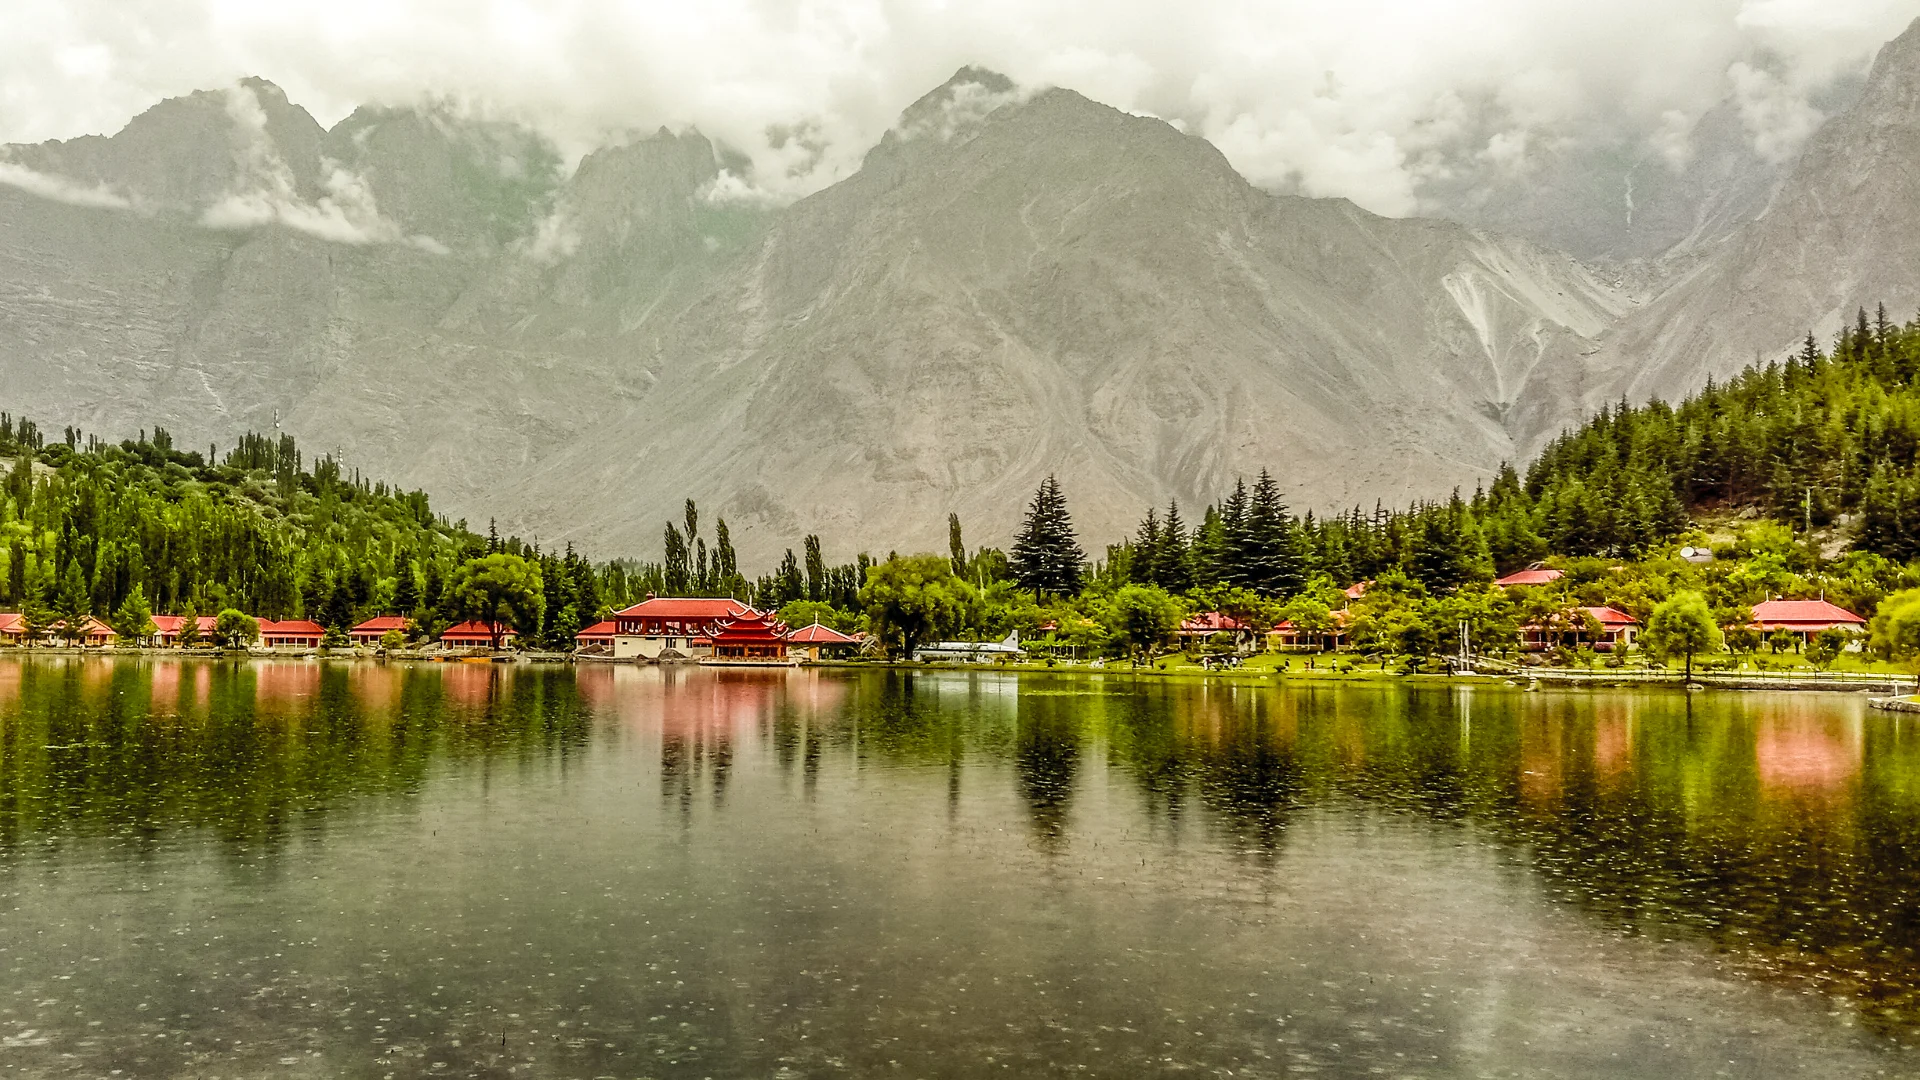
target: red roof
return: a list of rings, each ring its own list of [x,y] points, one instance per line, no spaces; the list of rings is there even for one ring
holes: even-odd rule
[[[1762,630],[1786,629],[1798,631],[1817,630],[1833,626],[1857,628],[1866,625],[1866,620],[1851,612],[1820,599],[1812,600],[1770,600],[1754,606],[1752,628]]]
[[[1370,579],[1352,584],[1344,590],[1344,595],[1351,599],[1358,599],[1362,597],[1373,583]]]
[[[1587,613],[1604,626],[1611,628],[1639,625],[1639,621],[1626,613],[1610,606],[1590,607],[1576,609]]]
[[[354,626],[351,632],[355,634],[383,634],[389,630],[405,630],[408,621],[404,616],[384,615],[372,618]]]
[[[714,647],[750,644],[773,644],[785,642],[782,628],[772,614],[752,613],[730,620],[721,626],[712,636]]]
[[[790,643],[808,645],[835,644],[857,644],[857,639],[822,625],[817,622],[811,625],[792,632],[786,636]]]
[[[616,634],[617,625],[613,620],[598,622],[585,628],[575,634],[576,639],[597,638],[612,638]]]
[[[684,598],[654,597],[614,613],[617,618],[655,618],[681,620],[714,620],[733,617],[754,611],[750,607],[730,598]]]
[[[459,641],[475,641],[491,643],[493,635],[488,624],[473,620],[469,620],[450,627],[440,635],[440,641],[455,639]],[[499,628],[502,640],[515,636],[513,630],[503,625]]]
[[[152,615],[152,620],[161,635],[177,635],[183,627],[185,618],[179,615]],[[203,633],[211,633],[216,623],[215,616],[197,616],[196,622],[198,629]],[[262,622],[263,629],[267,624]]]
[[[20,613],[0,613],[0,633],[16,633],[21,632],[21,625],[23,617]]]
[[[1344,633],[1347,626],[1354,618],[1353,614],[1345,609],[1330,611],[1330,616],[1335,625],[1334,633]],[[1274,632],[1285,632],[1295,629],[1293,620],[1282,620],[1273,627]]]
[[[262,636],[280,636],[317,637],[324,635],[326,629],[314,621],[306,620],[292,620],[282,621],[260,620],[259,625]]]
[[[1535,568],[1518,571],[1495,580],[1494,584],[1501,587],[1538,585],[1550,583],[1564,576],[1563,571],[1549,568]]]
[[[1195,614],[1180,623],[1179,631],[1183,633],[1209,633],[1227,631],[1236,631],[1248,629],[1246,625],[1228,615],[1216,611]]]

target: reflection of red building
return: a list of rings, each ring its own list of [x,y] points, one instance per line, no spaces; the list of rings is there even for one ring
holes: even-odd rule
[[[1860,770],[1863,748],[1860,731],[1851,721],[1810,712],[1767,716],[1760,721],[1755,742],[1755,765],[1762,790],[1784,794],[1831,794],[1849,787]]]
[[[787,650],[784,629],[772,614],[751,611],[725,621],[712,634],[712,656],[718,660],[754,660],[763,661],[786,660]]]

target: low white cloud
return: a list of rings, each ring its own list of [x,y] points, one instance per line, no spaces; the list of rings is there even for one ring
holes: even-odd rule
[[[227,114],[233,119],[240,142],[237,151],[240,178],[236,188],[206,209],[199,219],[204,226],[221,229],[250,229],[274,223],[329,242],[353,245],[401,242],[435,254],[447,254],[447,248],[430,237],[406,234],[397,223],[380,215],[373,192],[363,178],[334,162],[323,159],[325,194],[310,202],[301,197],[293,170],[281,156],[267,130],[267,117],[254,89],[243,84],[227,90]]]
[[[1739,114],[1759,157],[1776,164],[1791,160],[1826,118],[1807,100],[1803,89],[1799,91],[1786,80],[1770,72],[1738,61],[1728,69]]]
[[[1827,85],[1862,71],[1876,48],[1912,21],[1913,0],[1616,0],[1600,5],[1501,0],[793,0],[499,2],[477,5],[456,0],[313,0],[241,5],[220,0],[11,0],[0,44],[0,140],[34,140],[113,130],[160,98],[263,75],[329,124],[358,104],[453,99],[489,115],[533,123],[576,157],[621,131],[695,127],[752,162],[734,174],[759,199],[792,200],[848,175],[909,104],[967,63],[1003,72],[1022,86],[1065,85],[1123,110],[1162,117],[1215,142],[1254,183],[1312,194],[1346,196],[1383,213],[1412,212],[1427,182],[1531,165],[1561,145],[1639,145],[1671,162],[1686,160],[1691,121],[1736,93],[1755,146],[1771,156],[1791,154]],[[311,225],[340,234],[367,227],[342,196],[331,196],[339,213],[319,213]]]
[[[16,164],[0,161],[0,183],[43,198],[76,206],[117,209],[129,209],[132,204],[129,199],[104,186],[83,184],[65,178],[36,171]]]

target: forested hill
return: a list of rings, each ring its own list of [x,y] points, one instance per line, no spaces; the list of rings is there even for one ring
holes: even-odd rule
[[[263,618],[310,617],[326,625],[351,625],[356,615],[393,608],[433,612],[461,562],[492,550],[527,556],[541,564],[557,612],[573,601],[568,584],[592,589],[594,572],[581,558],[542,556],[514,538],[483,536],[433,513],[425,492],[402,492],[344,470],[326,455],[305,466],[293,438],[249,434],[223,456],[178,448],[162,428],[121,443],[107,443],[69,429],[61,441],[48,442],[35,424],[0,413],[0,456],[13,459],[0,492],[0,604],[11,609],[37,602],[94,613],[114,612],[137,585],[154,611],[211,613],[230,606]],[[600,605],[596,597],[584,606],[589,615]]]
[[[1799,354],[1708,387],[1676,407],[1661,402],[1612,408],[1552,442],[1528,470],[1524,487],[1539,540],[1555,554],[1632,556],[1678,535],[1688,525],[1685,514],[1727,509],[1756,509],[1801,528],[1843,525],[1854,547],[1904,563],[1920,557],[1920,322],[1892,324],[1882,307],[1873,319],[1860,310],[1854,325],[1842,329],[1830,351],[1821,352],[1811,333]]]

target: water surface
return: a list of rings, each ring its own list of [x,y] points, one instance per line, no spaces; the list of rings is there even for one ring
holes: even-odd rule
[[[1393,1076],[1433,1077],[1919,1076],[1920,741],[1913,719],[1867,712],[1857,697],[1328,687],[1288,689],[1078,676],[167,661],[42,658],[0,664],[0,1076],[259,1077]]]

